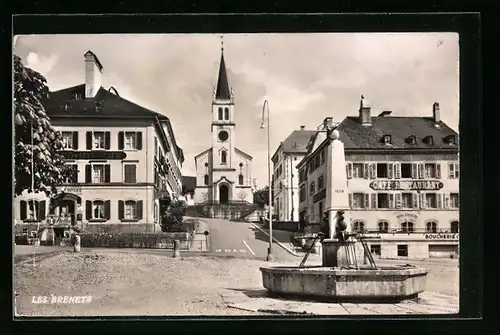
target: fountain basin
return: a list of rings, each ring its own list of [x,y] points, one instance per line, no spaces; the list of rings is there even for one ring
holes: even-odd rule
[[[412,267],[380,267],[376,269],[361,266],[359,269],[315,266],[305,267],[261,267],[263,285],[270,293],[295,296],[306,298],[319,298],[337,301],[361,301],[365,302],[380,301],[400,301],[417,297],[419,293],[424,292],[428,269]]]

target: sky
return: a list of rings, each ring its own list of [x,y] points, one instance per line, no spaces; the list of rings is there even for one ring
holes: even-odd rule
[[[269,104],[271,156],[289,134],[303,125],[308,129],[315,129],[327,115],[339,121],[348,116],[357,115],[361,94],[370,102],[373,116],[384,110],[392,110],[392,116],[432,116],[432,104],[439,101],[442,120],[457,132],[459,117],[459,56],[458,33],[305,33],[301,34],[223,34],[224,52],[230,86],[234,89],[236,132],[236,146],[253,157],[253,175],[259,188],[267,185],[267,145],[266,130],[260,129],[263,102],[267,99]],[[22,59],[25,65],[46,76],[48,87],[53,91],[84,83],[84,53],[89,50],[96,54],[103,66],[103,88],[114,86],[122,97],[170,117],[177,142],[184,152],[183,175],[195,175],[194,156],[211,146],[211,107],[213,90],[216,83],[221,51],[221,35],[207,34],[105,34],[101,35],[17,35],[14,40],[14,53]]]

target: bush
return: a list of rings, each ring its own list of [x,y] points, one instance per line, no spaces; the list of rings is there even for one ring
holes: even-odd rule
[[[183,201],[178,201],[174,202],[171,202],[165,211],[162,217],[161,223],[161,227],[163,232],[187,232],[192,233],[186,230],[190,228],[183,223],[183,218],[186,214],[187,210],[187,204]]]
[[[27,235],[15,235],[15,244],[18,245],[29,245],[28,239]]]
[[[173,248],[173,242],[177,238],[186,249],[189,245],[190,241],[190,235],[185,233],[162,233],[158,234],[150,233],[103,233],[95,234],[81,233],[81,246],[91,248],[107,247],[116,248]]]

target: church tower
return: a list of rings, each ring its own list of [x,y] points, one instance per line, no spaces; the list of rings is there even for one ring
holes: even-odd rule
[[[195,193],[195,203],[216,203],[225,204],[236,203],[234,215],[241,210],[237,204],[253,202],[251,166],[253,157],[236,147],[235,110],[235,103],[233,91],[229,84],[224,55],[224,48],[222,43],[218,76],[212,99],[212,119],[211,124],[212,146],[208,149],[195,156],[195,160],[197,175],[197,187]]]
[[[214,89],[212,104],[212,122],[211,126],[212,136],[212,154],[213,164],[212,169],[221,171],[228,170],[228,171],[236,169],[234,155],[235,157],[235,133],[234,110],[234,97],[232,89],[229,85],[224,56],[224,49],[222,43],[221,52],[221,56],[217,83]]]

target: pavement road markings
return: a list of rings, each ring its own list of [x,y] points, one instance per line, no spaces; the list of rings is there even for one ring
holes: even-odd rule
[[[246,242],[247,241],[242,240],[244,241],[242,241],[247,248],[252,254],[253,256],[257,256],[256,255]]]
[[[247,251],[242,249],[238,250],[236,249],[230,250],[232,249],[223,249],[225,250],[220,249],[216,249],[215,252],[225,252],[229,253],[231,252],[236,253],[240,252],[238,253],[246,253]]]

